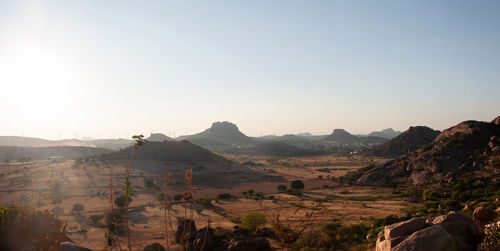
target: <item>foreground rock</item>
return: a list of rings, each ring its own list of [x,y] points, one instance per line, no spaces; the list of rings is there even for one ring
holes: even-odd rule
[[[434,250],[450,251],[461,250],[477,250],[477,247],[481,241],[481,235],[479,229],[471,218],[463,214],[454,212],[451,212],[446,215],[442,215],[431,219],[417,218],[387,226],[379,233],[376,244],[376,251],[389,251],[420,250],[425,251]]]

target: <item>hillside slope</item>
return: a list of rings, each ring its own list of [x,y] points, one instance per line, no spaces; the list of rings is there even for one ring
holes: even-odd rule
[[[373,156],[390,158],[392,157],[396,157],[409,152],[417,150],[423,146],[430,143],[438,136],[440,132],[424,126],[417,126],[411,127],[409,129],[398,136],[386,142],[365,151],[362,155]]]
[[[466,121],[443,131],[433,142],[420,150],[409,153],[389,162],[366,169],[356,175],[361,176],[357,180],[357,184],[380,184],[386,181],[419,184],[432,184],[447,183],[452,179],[475,172],[483,172],[488,175],[496,173],[500,170],[500,122],[497,117],[494,121],[490,122]]]

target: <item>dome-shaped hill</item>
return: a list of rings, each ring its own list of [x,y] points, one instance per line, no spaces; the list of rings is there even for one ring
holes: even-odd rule
[[[147,142],[137,149],[133,159],[143,159],[161,161],[186,162],[205,162],[228,161],[228,160],[201,147],[193,144],[187,141],[165,141],[161,142]],[[131,147],[119,151],[102,157],[100,157],[106,160],[129,160],[131,152]]]
[[[246,145],[255,143],[254,139],[247,136],[241,132],[235,124],[225,121],[223,122],[214,122],[211,127],[202,132],[195,134],[191,135],[181,136],[175,139],[182,140],[188,140],[194,144],[213,150],[217,150],[229,148],[236,146]]]
[[[385,157],[396,157],[402,154],[408,153],[408,151],[414,151],[432,142],[440,133],[439,131],[423,126],[417,126],[411,127],[409,129],[398,136],[388,141],[363,152],[364,155],[372,156]]]
[[[345,130],[343,129],[335,129],[331,134],[323,138],[324,141],[328,141],[335,142],[341,144],[349,144],[364,143],[368,143],[379,144],[387,141],[387,139],[375,136],[356,136],[351,134]]]
[[[451,178],[456,178],[476,172],[484,172],[480,175],[494,174],[500,160],[500,126],[495,123],[488,122],[466,121],[445,130],[431,143],[416,151],[404,155],[396,159],[360,172],[355,175],[359,175],[358,184],[379,184],[385,180],[422,184],[447,182]]]
[[[162,142],[166,140],[168,140],[169,141],[173,139],[161,133],[151,133],[150,137],[146,138],[147,141],[154,142]]]

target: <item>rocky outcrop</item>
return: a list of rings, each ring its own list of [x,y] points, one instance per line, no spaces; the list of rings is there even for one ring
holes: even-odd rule
[[[355,174],[358,184],[368,185],[381,184],[386,181],[405,183],[412,183],[417,185],[446,183],[452,178],[468,173],[486,168],[496,168],[500,163],[500,151],[499,140],[497,140],[500,136],[500,126],[489,122],[466,121],[445,130],[431,143],[420,149],[403,155],[398,158],[376,166],[361,170],[359,174]]]
[[[442,215],[431,219],[417,218],[387,226],[379,233],[376,244],[376,251],[392,251],[415,250],[429,251],[430,250],[452,251],[465,250],[476,250],[481,240],[481,235],[479,229],[471,218],[463,214],[454,212],[451,212],[446,215]]]

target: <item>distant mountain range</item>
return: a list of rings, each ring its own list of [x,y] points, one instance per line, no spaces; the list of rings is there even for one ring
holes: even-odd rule
[[[380,137],[388,139],[392,139],[392,138],[396,137],[402,133],[399,131],[395,131],[391,128],[387,128],[380,131],[374,131],[367,135],[369,136],[373,136]]]
[[[95,156],[110,153],[111,150],[103,148],[92,147],[74,146],[58,146],[36,147],[28,147],[6,146],[0,146],[0,161],[11,160],[27,160],[50,159],[57,159],[61,158],[68,159],[73,159],[77,158]]]
[[[105,148],[113,150],[118,150],[129,146],[132,144],[132,140],[124,139],[93,139],[83,140],[75,139],[53,140],[49,140],[37,138],[14,136],[0,136],[0,146],[32,147],[39,147],[62,146],[75,146],[94,147]]]

